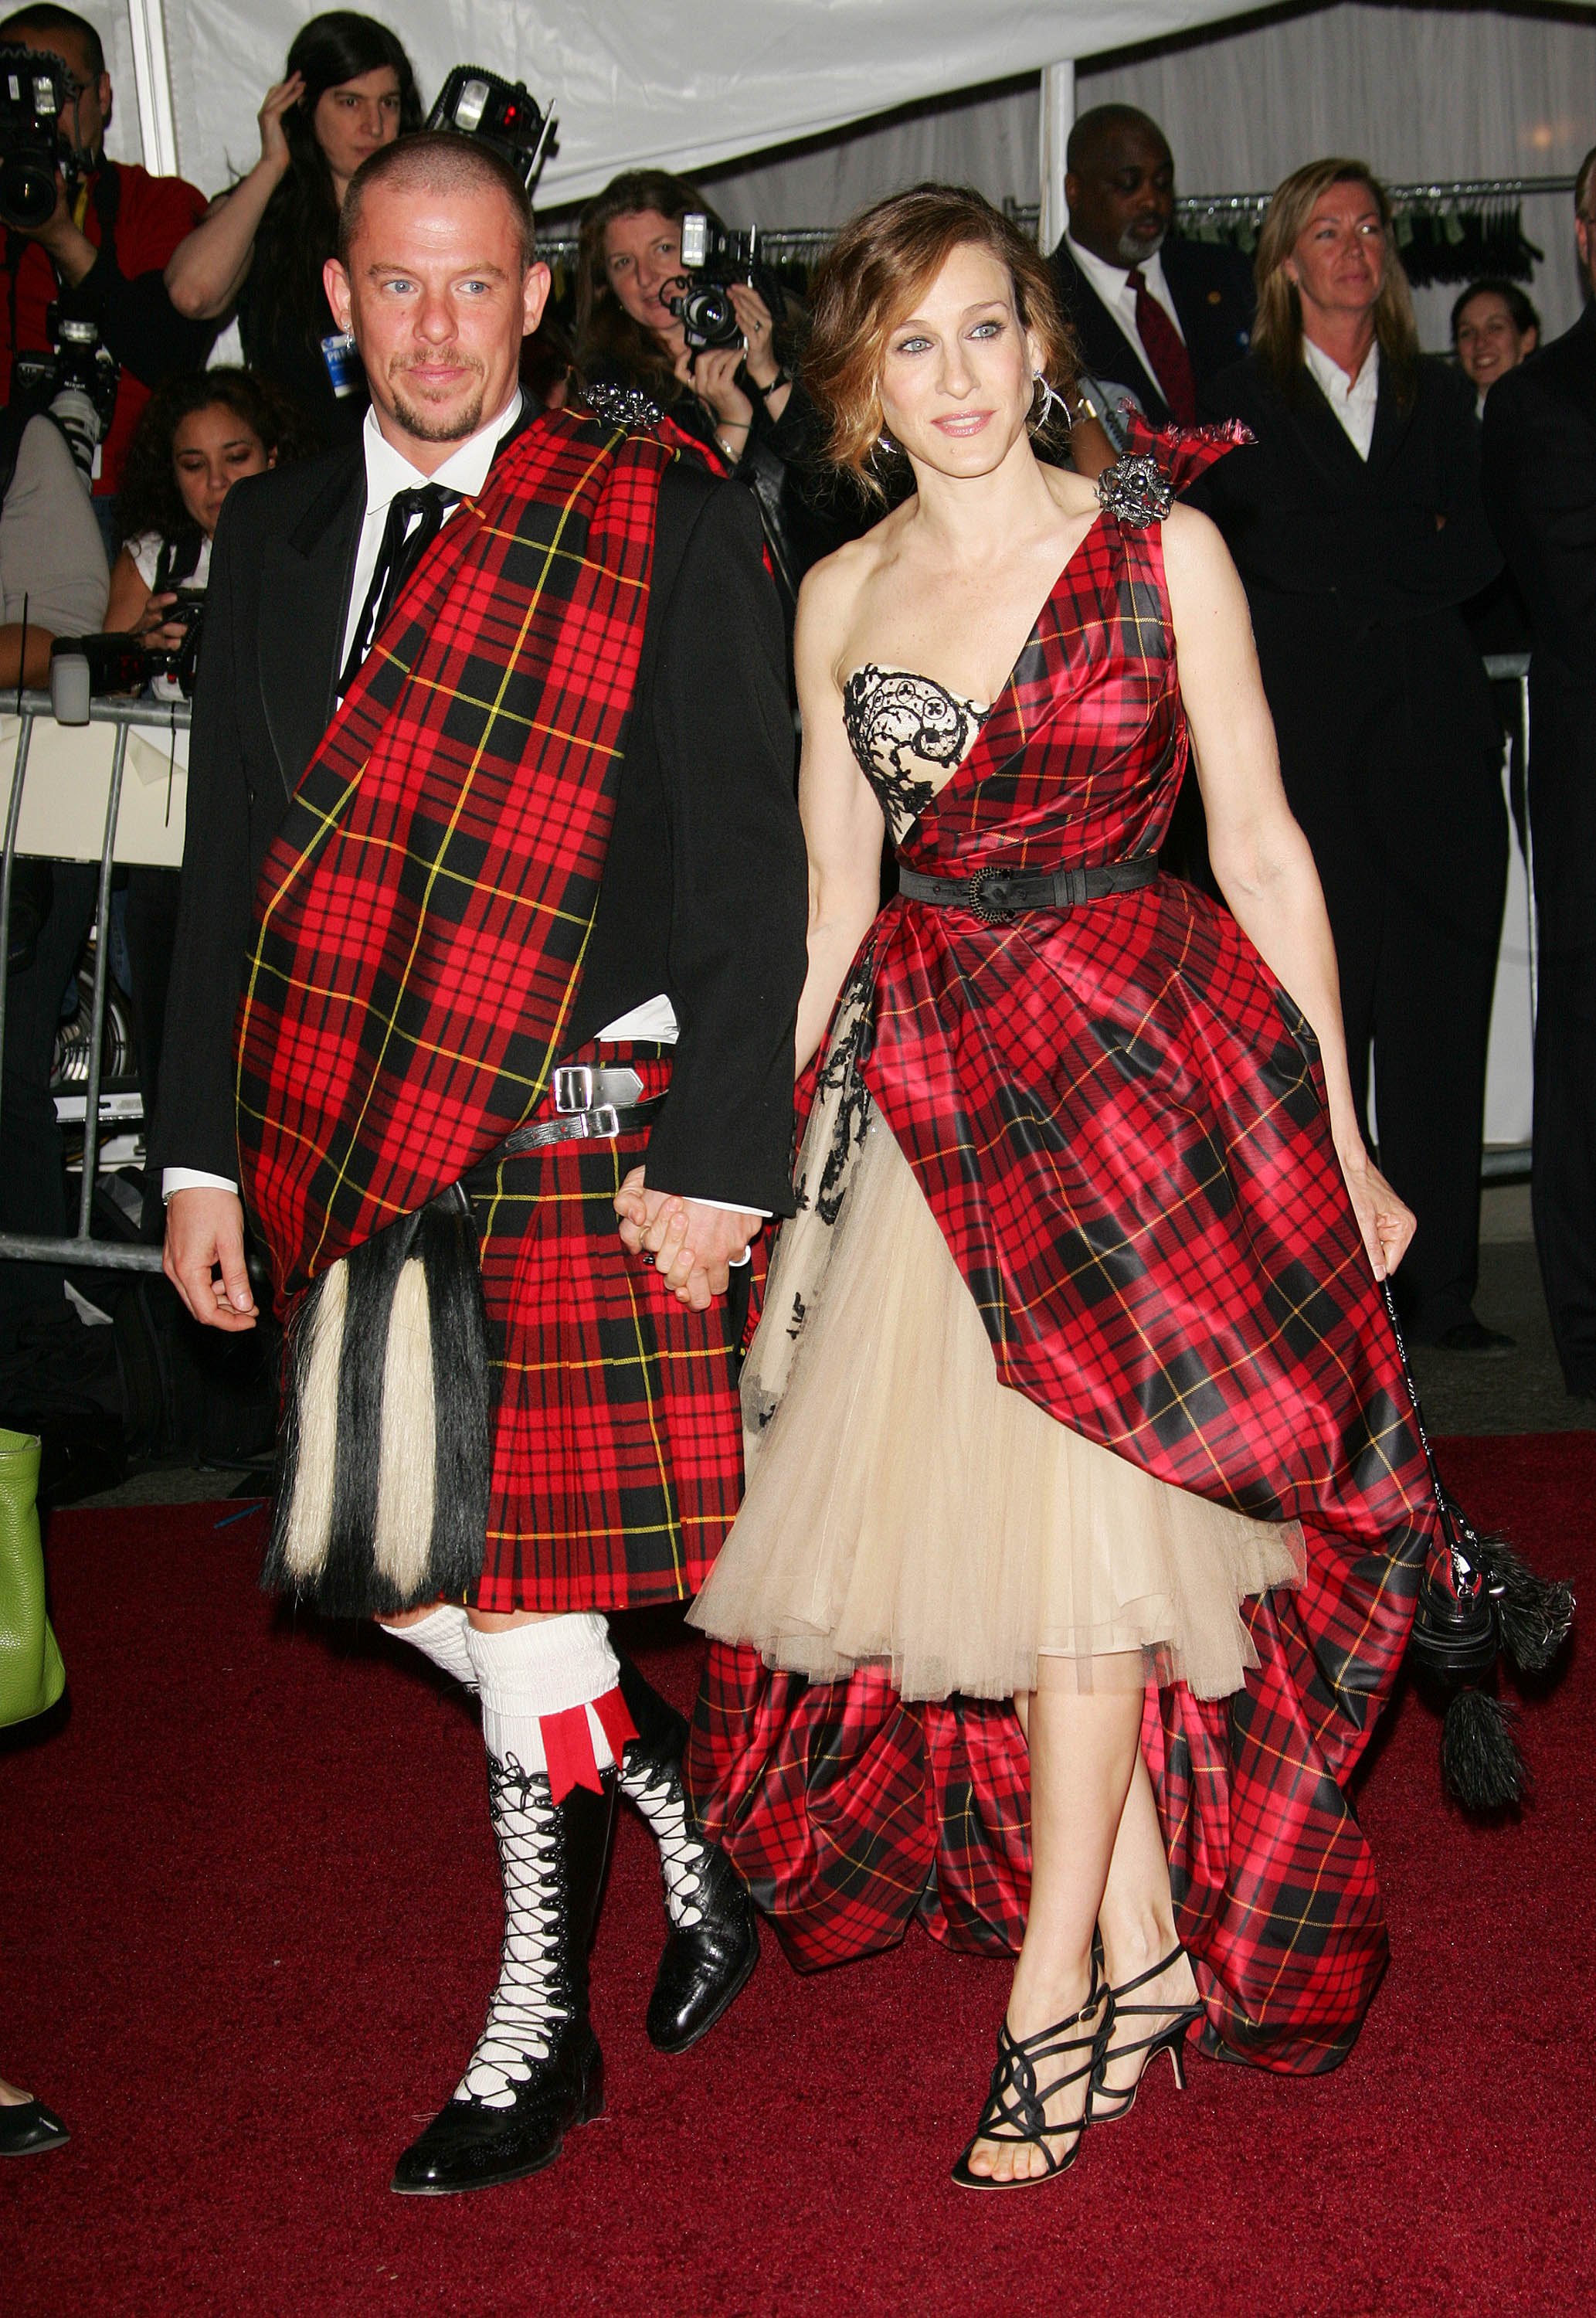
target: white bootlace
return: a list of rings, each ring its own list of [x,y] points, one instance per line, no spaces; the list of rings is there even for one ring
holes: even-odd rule
[[[709,1847],[689,1831],[679,1780],[652,1764],[647,1770],[621,1771],[621,1790],[641,1812],[658,1843],[668,1917],[675,1928],[690,1928],[704,1920],[698,1904],[702,1876],[710,1858]]]
[[[515,1756],[504,1759],[505,1782],[495,1781],[492,1814],[504,1886],[505,1923],[500,1976],[489,2007],[487,2022],[453,2098],[500,2108],[514,2106],[516,2087],[530,2080],[533,2062],[549,2058],[553,2027],[572,2017],[559,1999],[560,1909],[547,1891],[549,1864],[557,1852],[558,1811],[548,1800],[533,1800],[534,1781],[543,1799],[549,1794],[546,1779],[525,1773]]]

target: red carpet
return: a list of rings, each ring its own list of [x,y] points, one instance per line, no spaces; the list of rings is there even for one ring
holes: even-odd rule
[[[1356,2053],[1337,2076],[1305,2084],[1198,2063],[1183,2101],[1161,2072],[1128,2121],[1089,2139],[1076,2171],[1054,2187],[981,2201],[946,2181],[982,2091],[1007,1969],[946,1955],[919,1936],[877,1963],[801,1981],[770,1941],[745,1999],[702,2048],[676,2062],[653,2054],[640,2025],[662,1922],[647,1843],[624,1822],[596,1960],[596,2013],[610,2067],[611,2115],[576,2135],[553,2171],[509,2189],[436,2204],[395,2200],[386,2188],[392,2156],[453,2085],[493,1979],[498,1921],[480,1740],[462,1707],[394,1652],[294,1630],[253,1589],[259,1523],[210,1507],[57,1516],[49,1562],[73,1711],[61,1734],[0,1758],[6,1840],[0,1859],[0,2070],[60,2107],[76,2136],[59,2154],[0,2164],[0,2305],[8,2318],[360,2312],[742,2318],[840,2311],[995,2318],[1033,2310],[1212,2318],[1510,2318],[1596,2309],[1592,1729],[1596,1659],[1588,1634],[1557,1690],[1525,1712],[1540,1799],[1516,1826],[1473,1830],[1439,1799],[1434,1721],[1411,1698],[1391,1723],[1362,1795],[1389,1901],[1394,1962]],[[1596,1437],[1573,1434],[1452,1444],[1446,1468],[1478,1519],[1510,1524],[1541,1565],[1571,1574],[1596,1617]],[[650,1670],[686,1700],[695,1661],[680,1645],[649,1657]]]

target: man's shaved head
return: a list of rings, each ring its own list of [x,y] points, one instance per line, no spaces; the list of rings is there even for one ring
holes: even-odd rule
[[[350,252],[357,238],[364,196],[380,186],[392,192],[424,192],[451,196],[476,192],[500,193],[513,211],[526,267],[533,264],[535,250],[533,211],[524,183],[502,156],[480,140],[454,132],[425,131],[402,138],[381,148],[363,163],[351,181],[339,215],[338,257],[347,272]]]
[[[1160,126],[1141,109],[1123,103],[1108,103],[1091,108],[1079,115],[1072,125],[1066,147],[1066,170],[1078,174],[1090,167],[1105,144],[1125,130],[1133,130],[1169,153],[1168,143]]]

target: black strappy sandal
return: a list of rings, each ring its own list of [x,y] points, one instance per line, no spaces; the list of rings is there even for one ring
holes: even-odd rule
[[[1094,1956],[1088,2001],[1074,2014],[1029,2038],[1014,2038],[1004,2022],[998,2030],[998,2059],[991,2074],[988,2097],[978,2130],[951,2170],[955,2184],[975,2190],[1018,2188],[1048,2181],[1067,2171],[1077,2157],[1080,2137],[1091,2119],[1091,2091],[1112,2020],[1113,2007]],[[1025,2144],[1041,2148],[1047,2170],[1041,2174],[1001,2180],[972,2172],[968,2160],[981,2141]],[[1087,2099],[1080,2119],[1050,2129],[1045,2123],[1046,2104],[1063,2089],[1084,2078],[1089,2079]],[[1080,2064],[1038,2086],[1038,2065],[1064,2061],[1075,2054],[1086,2055]],[[1073,2037],[1064,2035],[1099,2011],[1102,2015],[1088,2035]],[[1047,2143],[1068,2137],[1067,2153],[1055,2160]]]
[[[1110,2055],[1107,2039],[1094,2063],[1089,2105],[1093,2122],[1115,2122],[1130,2112],[1147,2067],[1159,2052],[1168,2051],[1179,2090],[1185,2090],[1184,2044],[1189,2026],[1206,2017],[1200,2002],[1172,2011],[1167,2006],[1127,2003],[1124,1999],[1166,1972],[1186,1952],[1179,1945],[1167,1956],[1119,1988],[1108,1990],[1111,2026],[1139,2017],[1162,2018],[1167,2025],[1156,2034],[1120,2045]],[[1109,2057],[1119,2060],[1140,2053],[1144,2056],[1135,2081],[1123,2091],[1107,2086],[1106,2071]]]

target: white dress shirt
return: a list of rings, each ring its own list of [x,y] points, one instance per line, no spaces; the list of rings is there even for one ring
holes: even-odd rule
[[[1137,354],[1150,379],[1158,385],[1158,373],[1143,346],[1135,321],[1136,293],[1128,278],[1131,270],[1103,260],[1066,234],[1069,253]],[[1162,309],[1184,344],[1184,334],[1158,253],[1139,266],[1148,292]]]
[[[338,662],[340,671],[347,660],[375,571],[390,505],[399,492],[431,482],[441,486],[459,502],[481,492],[500,442],[520,418],[524,398],[519,387],[506,409],[458,446],[429,477],[417,469],[381,433],[374,409],[367,412],[363,436],[366,479],[366,505],[354,566]],[[659,993],[605,1027],[596,1035],[601,1041],[635,1040],[675,1044],[679,1027],[668,994]],[[204,1171],[174,1166],[163,1170],[162,1199],[184,1188],[213,1188],[237,1192],[237,1181]],[[767,1210],[747,1208],[741,1201],[701,1199],[698,1204],[764,1216]]]
[[[1378,399],[1379,352],[1377,342],[1372,346],[1356,378],[1350,380],[1341,365],[1305,336],[1303,357],[1359,457],[1367,462],[1372,442]]]

